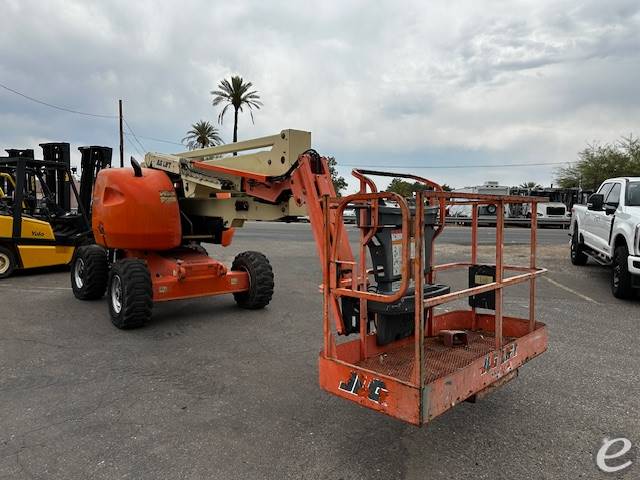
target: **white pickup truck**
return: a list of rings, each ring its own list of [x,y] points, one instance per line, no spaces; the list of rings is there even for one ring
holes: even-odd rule
[[[611,288],[614,296],[620,298],[629,298],[633,296],[635,288],[640,288],[640,176],[607,179],[594,194],[589,197],[587,205],[575,205],[572,210],[571,233],[571,260],[574,265],[585,265],[589,256],[598,262],[612,267]]]

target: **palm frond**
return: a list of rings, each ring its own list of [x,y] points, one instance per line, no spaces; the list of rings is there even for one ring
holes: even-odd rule
[[[229,79],[222,79],[214,90],[209,92],[213,96],[212,103],[213,106],[224,105],[224,107],[218,116],[218,123],[222,124],[229,107],[232,106],[236,112],[243,112],[246,106],[250,112],[252,123],[254,123],[253,109],[259,110],[264,104],[260,101],[260,96],[258,90],[252,90],[254,84],[249,81],[245,82],[241,76],[234,75]],[[234,133],[237,129],[237,124],[234,124]]]
[[[219,134],[218,129],[209,122],[204,120],[200,120],[192,125],[190,130],[187,131],[187,135],[181,141],[186,145],[188,149],[192,150],[198,148],[204,148],[221,144],[223,142]]]
[[[223,119],[225,114],[230,105],[232,104],[228,103],[223,109],[218,116],[218,123],[221,124],[223,123]]]

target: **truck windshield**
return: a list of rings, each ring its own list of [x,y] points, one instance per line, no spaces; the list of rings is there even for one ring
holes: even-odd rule
[[[627,186],[626,201],[626,205],[631,206],[640,206],[640,182],[637,181],[633,182],[629,182]]]

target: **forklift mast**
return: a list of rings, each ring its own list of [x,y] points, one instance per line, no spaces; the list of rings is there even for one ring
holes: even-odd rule
[[[72,179],[68,177],[62,169],[48,168],[45,173],[45,177],[47,185],[59,206],[65,211],[71,210],[71,190],[70,183]],[[66,168],[66,170],[70,170],[71,165],[70,160],[70,147],[69,143],[63,142],[58,143],[45,143],[39,144],[43,151],[43,160],[62,163]]]
[[[85,211],[90,216],[91,206],[92,192],[96,177],[100,170],[111,167],[112,157],[112,148],[103,146],[84,146],[78,148],[81,154],[81,173],[79,193],[79,201]]]
[[[74,208],[71,201],[72,195],[72,177],[68,172],[72,172],[70,157],[70,144],[66,142],[52,142],[40,144],[43,154],[41,165],[47,167],[40,169],[51,200],[55,202],[62,211],[68,212]],[[96,176],[100,170],[111,167],[112,159],[112,148],[104,146],[82,146],[78,148],[81,154],[81,172],[78,204],[89,216],[90,215],[92,191]],[[4,159],[14,158],[35,159],[33,149],[5,149],[9,156]],[[38,179],[34,175],[33,170],[26,171],[25,186],[28,192],[35,192]],[[0,156],[0,166],[4,160]],[[33,163],[34,168],[39,164]]]

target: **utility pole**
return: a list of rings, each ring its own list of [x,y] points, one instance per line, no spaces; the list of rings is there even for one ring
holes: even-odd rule
[[[120,98],[119,103],[119,136],[120,144],[119,148],[120,156],[120,167],[123,168],[124,166],[124,147],[123,143],[124,139],[123,136],[123,118],[122,105],[122,101]]]

